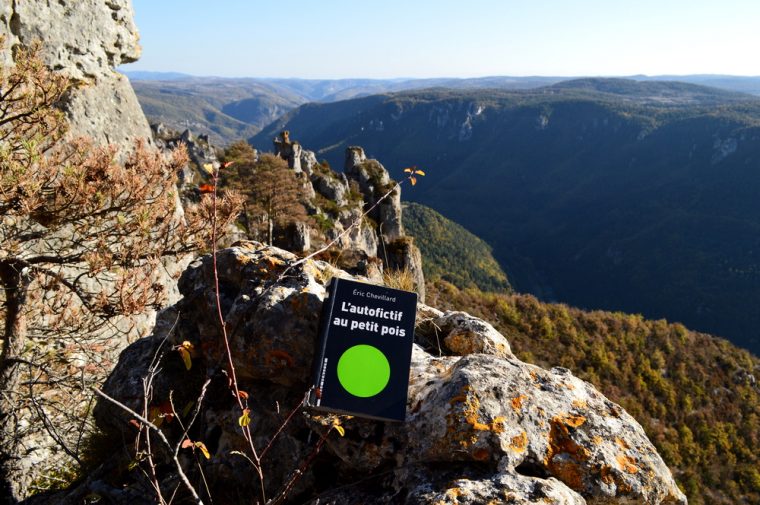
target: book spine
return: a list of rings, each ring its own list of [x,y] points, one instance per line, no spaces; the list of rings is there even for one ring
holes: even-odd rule
[[[328,331],[333,312],[334,305],[339,279],[333,278],[330,285],[328,298],[323,304],[320,323],[317,346],[315,353],[313,369],[313,382],[308,396],[308,400],[307,404],[311,406],[319,406],[321,402],[321,392],[320,387],[322,383],[322,379],[325,372],[323,364],[325,357],[328,335]]]

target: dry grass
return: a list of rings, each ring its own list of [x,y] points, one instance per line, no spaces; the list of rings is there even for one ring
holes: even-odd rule
[[[408,291],[415,291],[415,287],[414,276],[411,270],[407,268],[401,269],[388,269],[383,274],[383,278],[385,286],[396,289]]]

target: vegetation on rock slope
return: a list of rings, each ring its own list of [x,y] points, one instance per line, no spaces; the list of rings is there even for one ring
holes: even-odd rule
[[[760,352],[760,319],[759,300],[760,203],[760,101],[755,97],[679,83],[640,83],[617,80],[583,80],[530,91],[430,90],[369,97],[330,104],[310,104],[297,109],[263,131],[253,142],[269,142],[276,127],[297,131],[305,144],[322,148],[318,155],[332,163],[340,162],[345,145],[361,144],[367,153],[393,166],[427,166],[430,179],[414,193],[414,199],[439,211],[487,241],[517,290],[583,307],[615,309],[682,321],[690,327],[725,336],[755,352]]]
[[[512,291],[506,275],[493,257],[490,246],[461,226],[428,207],[415,203],[404,203],[403,208],[403,222],[406,230],[413,236],[424,258],[423,269],[428,282],[437,279],[443,279],[461,288],[474,287],[489,291]]]
[[[546,367],[562,366],[595,385],[612,400],[619,403],[641,423],[693,505],[749,503],[760,503],[760,456],[757,449],[760,438],[760,386],[756,380],[760,367],[759,359],[721,339],[688,330],[681,324],[671,324],[663,320],[646,320],[642,316],[598,311],[588,312],[562,305],[542,303],[530,295],[484,293],[474,288],[459,289],[443,280],[427,286],[428,303],[441,309],[462,310],[487,320],[506,336],[518,358]]]

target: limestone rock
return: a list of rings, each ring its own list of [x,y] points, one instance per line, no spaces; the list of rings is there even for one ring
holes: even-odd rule
[[[341,177],[330,170],[314,169],[311,174],[310,179],[315,192],[335,202],[336,206],[341,207],[347,205],[348,201],[347,197],[349,190],[349,186],[345,176]]]
[[[447,311],[445,314],[433,319],[432,323],[438,330],[443,343],[449,352],[458,355],[464,355],[476,353],[483,353],[508,358],[514,358],[508,340],[488,323],[463,312]]]
[[[364,151],[362,147],[356,146],[351,146],[346,149],[344,168],[347,171],[353,169],[357,165],[366,161],[366,156]]]
[[[81,0],[76,2],[35,0],[20,1],[4,2],[4,10],[0,12],[0,31],[7,36],[3,59],[9,62],[12,47],[16,45],[27,46],[38,40],[42,42],[42,57],[50,68],[69,76],[81,85],[71,93],[65,107],[71,126],[71,135],[88,135],[103,143],[113,143],[126,148],[135,138],[150,139],[150,129],[127,78],[112,69],[121,64],[136,61],[140,54],[137,29],[134,23],[131,2],[127,0]]]
[[[291,141],[289,137],[289,131],[284,131],[273,141],[274,151],[275,155],[280,157],[288,162],[289,168],[293,169],[297,174],[302,172],[301,165],[302,146],[296,141]]]
[[[418,293],[420,302],[425,302],[425,285],[421,253],[419,249],[414,243],[412,237],[401,237],[383,245],[383,252],[386,262],[388,268],[395,270],[406,270],[410,272],[413,278],[415,289]]]
[[[301,169],[308,175],[306,176],[311,176],[314,168],[318,163],[316,155],[313,151],[303,149],[301,153],[300,160]]]
[[[61,105],[69,118],[69,136],[90,136],[99,144],[111,143],[122,149],[130,149],[137,138],[151,142],[150,129],[127,78],[113,70],[116,66],[136,60],[140,54],[137,31],[130,0],[22,0],[0,2],[0,33],[7,39],[0,56],[5,64],[13,64],[13,47],[28,47],[39,41],[42,59],[51,70],[69,76],[75,84]],[[45,315],[50,312],[50,300],[29,298],[25,308],[37,325],[34,345],[28,346],[23,357],[35,361],[42,355],[50,372],[70,380],[51,381],[38,390],[33,408],[24,406],[13,418],[4,420],[20,435],[16,438],[20,448],[9,447],[13,457],[3,460],[3,479],[11,483],[13,494],[20,498],[28,494],[29,486],[34,481],[43,486],[68,472],[75,464],[60,444],[74,449],[90,432],[88,416],[91,392],[88,386],[102,381],[112,368],[120,352],[131,342],[151,333],[156,315],[154,307],[130,317],[118,316],[90,327],[83,323],[78,330],[68,327],[61,338],[44,338],[50,334],[60,336],[61,328],[53,327]],[[165,258],[155,272],[153,287],[167,294],[168,304],[178,300],[174,274],[179,275],[190,259]],[[92,292],[115,289],[113,273],[104,272],[92,281]],[[56,274],[65,279],[76,279],[87,267],[82,263],[56,267]],[[86,312],[78,300],[73,299],[68,308],[72,314]],[[38,245],[47,251],[60,246],[54,239]],[[49,297],[53,289],[34,287]],[[57,231],[62,236],[73,233],[69,228]],[[55,251],[64,255],[75,251]],[[97,351],[86,351],[94,346]]]
[[[301,253],[307,251],[311,248],[310,229],[306,223],[302,222],[297,222],[288,226],[285,230],[285,235],[287,243],[287,250]]]
[[[403,230],[402,219],[401,194],[400,186],[391,193],[389,197],[380,202],[376,210],[377,219],[381,226],[380,230],[385,240],[389,242],[399,239],[405,235]]]
[[[387,243],[404,236],[401,215],[402,215],[400,187],[396,187],[386,198],[385,195],[392,189],[395,184],[391,179],[386,169],[376,160],[367,160],[361,148],[349,147],[346,151],[346,162],[344,171],[349,180],[356,181],[368,207],[372,207],[379,202],[370,216],[378,223],[380,231]]]
[[[356,418],[341,420],[346,436],[329,436],[317,460],[307,468],[291,496],[295,502],[317,504],[384,503],[388,504],[457,503],[584,504],[686,504],[686,500],[639,424],[618,406],[564,368],[545,370],[513,358],[506,341],[488,324],[461,312],[443,313],[420,304],[418,322],[433,321],[440,327],[447,351],[472,354],[436,357],[417,344],[412,354],[407,423],[387,423]],[[240,385],[254,400],[251,425],[256,443],[265,445],[286,414],[276,406],[297,404],[310,379],[318,316],[330,277],[347,275],[326,263],[309,261],[288,270],[294,255],[255,243],[244,243],[218,253],[222,305]],[[103,389],[136,410],[141,407],[142,383],[140,378],[157,355],[162,371],[154,383],[154,402],[175,390],[175,402],[184,402],[206,377],[212,379],[201,411],[202,423],[196,436],[207,443],[213,455],[203,471],[217,502],[246,503],[256,492],[250,467],[233,452],[246,450],[237,423],[239,411],[228,389],[225,357],[217,318],[210,257],[197,260],[184,274],[179,286],[185,298],[162,315],[153,335],[130,346]],[[268,495],[276,494],[291,471],[312,452],[314,437],[325,431],[323,414],[304,412],[285,428],[270,457],[278,464],[268,467]],[[117,472],[115,462],[103,465],[110,473],[92,473],[74,493],[107,488],[108,492],[133,493],[139,489],[139,472]],[[123,412],[100,400],[95,410],[98,424],[128,442],[136,435]],[[186,371],[173,347],[188,339],[198,351],[191,370]],[[166,486],[177,482],[171,471],[158,475]],[[166,427],[167,436],[181,436],[178,426]]]

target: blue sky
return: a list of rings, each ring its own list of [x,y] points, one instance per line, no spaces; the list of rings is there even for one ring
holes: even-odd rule
[[[494,75],[539,76],[705,74],[760,75],[760,0],[456,0],[294,0],[290,1],[232,0],[133,0],[143,51],[142,59],[121,69],[126,70],[178,71],[196,75],[321,78],[470,77]]]

